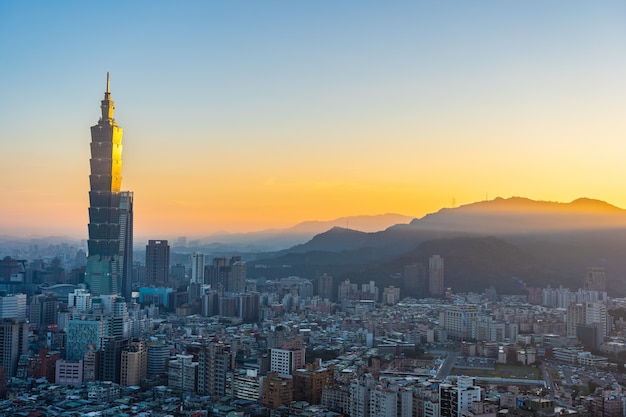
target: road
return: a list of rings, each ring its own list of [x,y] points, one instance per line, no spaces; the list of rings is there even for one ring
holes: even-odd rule
[[[447,356],[442,365],[437,373],[436,378],[442,380],[444,380],[450,373],[456,361],[459,354],[458,352],[448,352]]]

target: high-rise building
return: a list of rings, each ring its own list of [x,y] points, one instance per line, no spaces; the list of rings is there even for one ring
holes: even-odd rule
[[[89,196],[88,255],[85,276],[85,282],[93,294],[117,294],[125,291],[123,284],[125,269],[128,278],[130,274],[130,265],[127,258],[132,251],[132,193],[121,192],[122,144],[123,129],[119,127],[113,117],[114,103],[111,98],[109,74],[107,72],[107,83],[104,98],[101,102],[101,117],[96,125],[91,127],[90,191]]]
[[[91,307],[91,293],[85,289],[81,288],[76,288],[73,293],[68,294],[68,307],[71,312],[75,310],[81,312],[88,311]]]
[[[149,240],[148,244],[146,247],[146,257],[145,284],[149,286],[161,287],[165,287],[169,285],[170,249],[167,240]]]
[[[321,360],[316,360],[315,364],[306,364],[305,368],[294,371],[293,376],[293,382],[294,390],[293,397],[294,401],[305,401],[311,404],[320,404],[322,395],[323,389],[334,385],[334,365],[331,365],[327,368],[321,366]]]
[[[434,255],[429,258],[429,291],[430,295],[435,296],[439,296],[443,295],[444,291],[444,259],[439,255]]]
[[[214,341],[203,347],[198,354],[198,392],[205,395],[222,396],[226,394],[226,385],[227,373],[231,371],[234,367],[234,354],[231,350],[230,346],[217,341]]]
[[[262,394],[261,403],[268,408],[275,409],[283,405],[287,405],[293,400],[293,380],[290,378],[281,376],[275,372],[271,372],[263,379],[262,386]]]
[[[282,376],[287,376],[292,375],[295,370],[305,367],[305,349],[299,340],[293,340],[284,343],[281,349],[275,348],[270,348],[270,371],[275,372]]]
[[[197,252],[192,255],[191,281],[191,283],[200,284],[205,284],[204,280],[205,258],[204,254],[200,253],[201,252]]]
[[[333,276],[326,274],[324,274],[318,278],[318,296],[323,299],[333,300]]]
[[[241,258],[237,256],[231,258],[229,266],[230,266],[230,270],[228,274],[228,279],[226,287],[227,291],[235,293],[240,293],[244,292],[245,288],[246,274],[246,264]]]
[[[40,330],[45,330],[48,325],[57,324],[58,302],[57,296],[53,293],[37,294],[31,298],[29,316],[31,325],[36,325]]]
[[[405,265],[403,273],[403,292],[406,296],[420,298],[425,298],[428,294],[428,281],[425,266],[420,263]]]
[[[102,349],[101,353],[99,374],[102,381],[110,381],[119,384],[121,375],[122,352],[128,349],[129,339],[122,337],[104,337],[102,344]]]
[[[131,302],[131,298],[133,279],[133,204],[134,196],[133,192],[123,190],[120,194],[120,241],[121,267],[121,294],[127,302]]]
[[[198,372],[199,362],[193,362],[193,355],[177,354],[175,360],[170,360],[167,366],[168,370],[168,387],[174,390],[186,392],[195,392],[197,388]]]
[[[6,294],[2,293],[0,296],[0,319],[9,318],[15,318],[23,322],[26,318],[26,294]]]
[[[147,352],[146,343],[142,340],[138,339],[134,339],[129,342],[128,347],[123,350],[121,354],[121,367],[120,384],[126,386],[139,386],[143,380],[147,377]]]
[[[205,260],[204,254],[197,252],[192,254],[191,277],[189,288],[189,302],[191,303],[201,297],[202,287],[205,283]]]
[[[15,319],[2,319],[0,322],[0,365],[6,372],[8,378],[12,377],[16,375],[18,360],[21,355],[26,355],[28,348],[28,323],[19,321]]]
[[[587,267],[587,274],[585,278],[584,287],[585,290],[602,292],[606,292],[606,284],[605,269],[601,267]]]
[[[481,392],[480,387],[474,385],[474,379],[466,376],[461,376],[457,378],[457,385],[445,384],[440,384],[439,388],[440,408],[440,417],[459,417],[464,412],[468,410],[473,402],[481,400]]]

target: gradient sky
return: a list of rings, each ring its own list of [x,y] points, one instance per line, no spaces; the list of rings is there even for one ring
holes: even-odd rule
[[[123,189],[135,191],[135,234],[140,238],[205,235],[215,231],[248,231],[289,226],[303,220],[325,220],[348,215],[398,213],[419,217],[442,208],[496,197],[522,196],[534,199],[568,202],[584,195],[626,208],[626,2],[620,1],[286,1],[94,1],[0,1],[0,110],[2,153],[0,168],[0,235],[61,234],[87,238],[90,127],[98,121],[108,70],[118,125],[124,128]]]

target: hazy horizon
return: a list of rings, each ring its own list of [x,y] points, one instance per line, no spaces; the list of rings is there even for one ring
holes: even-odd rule
[[[3,201],[0,205],[0,234],[61,234],[87,237],[90,127],[97,123],[108,70],[117,123],[124,129],[122,189],[135,192],[135,236],[201,236],[223,230],[231,233],[289,227],[302,221],[394,212],[418,218],[443,208],[499,197],[523,196],[535,200],[569,202],[583,196],[626,207],[626,167],[621,158],[626,152],[626,79],[626,2],[498,2],[478,2],[272,2],[107,2],[106,9],[97,3],[51,2],[0,2],[0,47],[7,64],[0,69],[4,161],[0,168]]]

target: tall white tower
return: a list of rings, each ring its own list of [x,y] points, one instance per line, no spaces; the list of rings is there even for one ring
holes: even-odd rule
[[[204,284],[205,255],[199,252],[195,252],[192,256],[191,281],[192,284],[200,284],[200,285]]]

